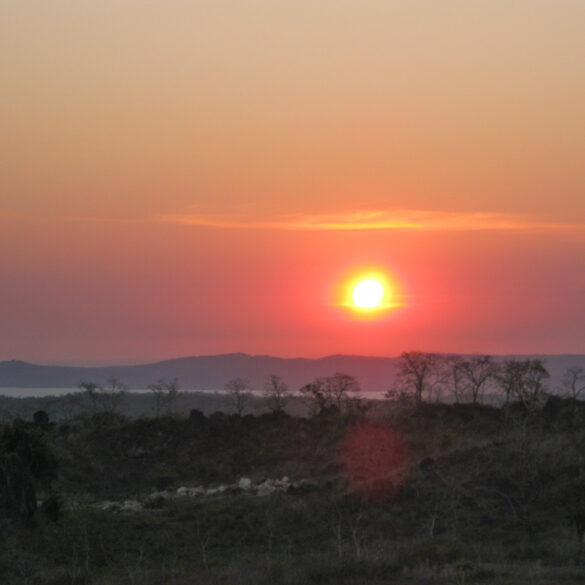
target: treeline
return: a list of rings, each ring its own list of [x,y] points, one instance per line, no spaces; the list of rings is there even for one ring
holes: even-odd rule
[[[520,402],[529,409],[544,404],[548,396],[554,394],[577,400],[585,390],[585,369],[581,367],[570,367],[566,369],[559,386],[555,388],[549,385],[550,375],[543,360],[537,359],[496,361],[491,355],[476,355],[468,357],[446,355],[416,351],[410,351],[401,353],[393,387],[386,393],[386,397],[392,399],[412,400],[417,403],[446,399],[456,403],[481,403],[486,396],[500,396],[500,403]]]
[[[131,393],[121,380],[112,377],[105,386],[88,381],[79,382],[79,392],[57,397],[29,398],[18,399],[0,396],[0,420],[9,420],[18,416],[29,417],[37,410],[46,410],[53,419],[64,419],[83,414],[107,413],[131,416],[158,416],[171,413],[186,414],[194,408],[209,414],[215,411],[232,412],[237,414],[285,411],[292,415],[307,416],[330,409],[342,411],[380,410],[377,400],[363,397],[358,379],[349,374],[338,372],[331,375],[318,378],[297,389],[292,389],[281,376],[274,374],[268,376],[262,388],[252,390],[249,380],[238,376],[225,382],[223,393],[181,391],[178,379],[160,379],[148,386],[149,393]],[[466,357],[408,350],[399,356],[395,378],[389,381],[387,390],[380,392],[379,398],[394,402],[421,404],[425,402],[440,402],[502,405],[517,401],[530,410],[542,407],[549,396],[555,395],[578,401],[585,393],[585,369],[581,367],[567,367],[558,385],[552,386],[545,362],[539,359],[521,359],[497,360],[489,355],[475,355]]]

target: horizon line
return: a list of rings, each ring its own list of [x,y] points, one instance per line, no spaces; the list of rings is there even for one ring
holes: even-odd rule
[[[398,359],[403,352],[395,355],[370,355],[337,353],[324,355],[317,357],[307,357],[303,356],[285,357],[267,354],[252,354],[245,352],[227,352],[214,354],[194,354],[160,359],[154,358],[147,360],[95,360],[95,364],[90,363],[94,360],[73,360],[69,361],[43,360],[30,361],[16,358],[0,359],[0,364],[13,363],[21,363],[41,367],[65,367],[92,368],[137,367],[174,361],[203,358],[209,358],[235,356],[244,356],[248,358],[266,358],[282,360],[296,360],[317,361],[332,358],[394,359]],[[453,355],[468,356],[484,356],[488,355],[495,358],[508,357],[523,357],[534,356],[557,357],[585,357],[585,353],[573,352],[548,353],[536,352],[514,352],[508,353],[437,351],[424,351],[416,349],[406,351],[418,351],[447,356]]]

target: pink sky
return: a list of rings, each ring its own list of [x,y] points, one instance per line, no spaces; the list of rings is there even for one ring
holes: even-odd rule
[[[318,356],[335,353],[394,355],[405,349],[501,353],[585,353],[585,42],[582,32],[585,4],[579,1],[307,1],[136,2],[6,1],[0,4],[3,136],[0,142],[0,359],[127,361],[237,351],[287,356]],[[357,274],[373,269],[387,273],[397,289],[403,305],[369,320],[338,306],[339,291]]]

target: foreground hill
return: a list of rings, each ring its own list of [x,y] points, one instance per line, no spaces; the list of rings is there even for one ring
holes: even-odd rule
[[[244,377],[250,381],[252,388],[261,388],[267,376],[274,374],[281,376],[292,389],[296,389],[318,377],[327,376],[339,371],[349,373],[359,381],[363,390],[369,392],[383,392],[389,388],[395,375],[397,357],[376,357],[345,355],[334,355],[316,359],[300,358],[283,358],[268,356],[253,356],[242,353],[186,357],[141,365],[94,367],[81,367],[33,364],[23,361],[0,361],[0,387],[44,388],[74,388],[82,381],[90,381],[104,385],[110,377],[115,377],[131,389],[143,389],[160,378],[178,378],[181,389],[222,389],[227,380],[237,377]],[[520,357],[524,359],[543,359],[551,375],[551,386],[556,388],[566,367],[585,367],[585,355],[531,355]],[[521,356],[499,356],[499,360]]]
[[[377,416],[326,410],[308,419],[281,413],[242,416],[192,411],[188,417],[171,416],[133,419],[104,412],[55,422],[39,411],[30,422],[19,418],[0,426],[0,462],[4,475],[0,482],[0,583],[47,585],[232,585],[472,585],[584,584],[585,480],[585,403],[551,397],[541,408],[529,410],[517,402],[500,409],[483,405],[392,402]]]

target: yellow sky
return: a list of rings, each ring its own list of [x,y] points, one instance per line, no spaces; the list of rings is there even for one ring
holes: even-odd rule
[[[585,153],[585,3],[581,1],[484,0],[227,1],[206,2],[97,0],[5,1],[0,2],[3,133],[3,213],[113,217],[140,217],[193,210],[205,213],[303,213],[400,209],[526,213],[553,220],[585,220],[583,157]]]

